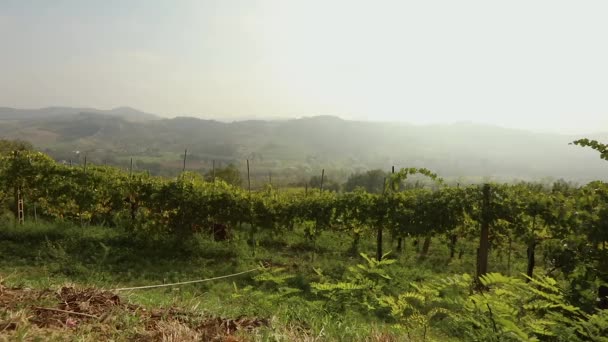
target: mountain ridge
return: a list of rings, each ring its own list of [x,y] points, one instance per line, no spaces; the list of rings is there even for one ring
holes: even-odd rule
[[[156,120],[161,118],[157,115],[140,111],[131,107],[125,106],[104,110],[86,107],[74,107],[52,106],[50,107],[46,107],[34,109],[17,108],[9,107],[0,107],[0,120],[14,120],[41,119],[64,116],[71,116],[83,113],[93,113],[123,118],[130,121],[135,121]]]
[[[608,178],[608,166],[592,151],[567,144],[578,138],[587,137],[605,141],[608,134],[570,135],[551,133],[538,133],[517,129],[467,123],[420,125],[397,123],[354,121],[331,116],[306,117],[284,120],[253,120],[226,122],[192,117],[160,118],[155,116],[152,120],[135,120],[105,113],[74,112],[72,114],[0,120],[0,137],[30,140],[37,147],[59,160],[72,160],[71,150],[88,151],[91,161],[104,162],[121,165],[132,157],[159,173],[170,170],[174,173],[179,170],[184,149],[188,149],[191,169],[204,170],[211,168],[212,160],[240,164],[248,158],[267,173],[270,169],[274,174],[289,169],[292,174],[284,177],[300,177],[318,172],[321,168],[341,170],[341,175],[373,168],[387,168],[392,165],[426,167],[446,177],[487,177],[501,179],[540,179],[548,177],[580,181]],[[129,112],[126,108],[114,112]]]

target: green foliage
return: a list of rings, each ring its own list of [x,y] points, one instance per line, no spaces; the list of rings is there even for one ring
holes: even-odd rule
[[[322,178],[321,176],[315,175],[316,176],[312,176],[308,182],[309,187],[313,189],[319,189],[321,188],[321,184],[323,184],[323,190],[331,191],[336,192],[340,190],[340,184],[326,175]]]
[[[426,177],[437,185],[443,184],[444,180],[436,174],[429,170],[425,168],[402,168],[397,173],[391,174],[389,178],[387,184],[388,186],[387,190],[393,191],[397,191],[403,186],[403,182],[409,177],[416,175],[420,175]]]
[[[328,281],[325,275],[318,271],[324,282],[312,284],[313,290],[327,300],[328,307],[335,311],[351,310],[376,311],[380,308],[386,308],[396,328],[404,331],[410,340],[425,340],[430,336],[450,336],[473,341],[540,341],[544,340],[567,341],[604,341],[608,330],[608,320],[605,311],[586,312],[569,301],[565,293],[554,279],[546,276],[525,279],[505,276],[498,273],[490,273],[481,277],[482,290],[475,290],[473,278],[467,275],[428,279],[418,283],[410,283],[409,290],[394,295],[387,284],[393,279],[385,270],[394,260],[379,262],[362,254],[366,263],[349,269],[349,273],[340,281]]]
[[[0,154],[7,154],[12,153],[15,151],[30,151],[34,150],[33,145],[29,142],[22,140],[12,140],[0,139]]]
[[[371,193],[379,194],[383,192],[385,186],[385,182],[389,174],[379,169],[373,169],[375,170],[370,170],[363,173],[359,173],[351,174],[346,182],[343,186],[343,190],[347,192],[351,192],[358,188],[363,188],[366,192]]]
[[[562,341],[578,341],[601,340],[600,336],[607,332],[608,325],[603,324],[596,314],[588,314],[579,308],[569,303],[555,280],[551,278],[543,276],[532,278],[528,282],[494,273],[483,276],[481,282],[489,291],[471,294],[464,307],[465,312],[457,318],[464,322],[472,323],[477,328],[466,332],[469,336],[477,338],[492,335],[498,340],[530,341],[552,339]],[[592,316],[597,325],[593,322],[594,330],[603,332],[599,335],[590,333],[590,325],[589,321]]]
[[[380,305],[389,308],[391,316],[397,321],[396,327],[405,330],[409,339],[413,339],[415,335],[417,339],[426,340],[429,332],[432,328],[434,324],[447,319],[451,319],[459,314],[457,312],[463,303],[463,297],[466,296],[466,290],[471,283],[472,279],[467,275],[463,275],[440,279],[435,279],[419,284],[411,283],[412,290],[393,296],[383,296],[379,299]]]
[[[278,236],[296,231],[307,240],[305,248],[315,253],[323,251],[316,242],[331,232],[336,247],[343,237],[353,238],[352,251],[370,249],[357,245],[382,227],[394,237],[430,238],[430,236],[476,238],[482,215],[491,223],[491,248],[499,252],[512,243],[542,250],[544,258],[542,270],[553,273],[557,281],[542,275],[528,279],[489,274],[480,279],[485,292],[472,292],[468,277],[431,280],[426,273],[418,279],[398,279],[398,261],[384,257],[381,262],[362,254],[364,262],[356,265],[316,267],[318,272],[298,285],[289,268],[282,273],[269,270],[254,279],[258,287],[241,286],[235,289],[235,300],[258,296],[261,303],[266,292],[275,291],[277,296],[265,303],[268,310],[286,299],[305,298],[324,299],[322,307],[332,312],[355,312],[371,319],[380,319],[415,338],[426,339],[428,330],[475,340],[542,340],[566,337],[571,340],[588,340],[605,331],[605,314],[594,313],[594,289],[608,278],[608,256],[605,244],[608,240],[608,184],[593,182],[581,187],[557,185],[549,188],[533,184],[492,184],[490,204],[482,205],[480,187],[449,187],[435,174],[426,169],[406,168],[391,176],[383,193],[373,194],[360,189],[345,193],[309,189],[308,193],[278,191],[269,185],[262,191],[249,192],[216,177],[212,182],[196,173],[186,172],[176,179],[153,177],[146,173],[126,173],[115,168],[92,165],[73,167],[57,164],[42,153],[25,150],[3,154],[0,166],[0,202],[5,210],[13,210],[15,189],[20,190],[29,206],[36,204],[38,219],[78,225],[81,231],[89,231],[89,226],[102,225],[126,232],[129,237],[127,245],[172,248],[189,257],[235,258],[239,253],[229,248],[245,241],[232,232],[243,223],[249,229],[251,246],[259,246],[256,235]],[[41,257],[53,261],[52,271],[73,276],[85,273],[84,262],[69,257],[71,251],[81,248],[92,250],[95,266],[112,258],[115,249],[108,244],[57,242],[49,240]],[[431,184],[409,188],[403,183],[413,175],[420,175],[431,180]],[[217,240],[227,239],[232,245],[223,245]]]
[[[236,186],[242,186],[243,181],[240,172],[234,164],[230,164],[225,167],[221,168],[216,168],[215,171],[209,171],[205,174],[205,178],[209,181],[213,181],[214,174],[216,179],[221,180],[231,185]]]
[[[608,145],[604,144],[601,143],[595,140],[591,140],[586,138],[584,139],[580,139],[573,142],[573,144],[584,147],[589,147],[596,151],[600,153],[600,158],[606,160],[608,160]]]
[[[388,254],[383,257],[381,261],[372,258],[361,252],[361,256],[366,262],[352,267],[348,267],[348,273],[343,281],[335,282],[315,282],[311,284],[313,292],[327,299],[327,304],[334,310],[343,311],[349,308],[372,310],[378,309],[378,297],[384,293],[386,287],[392,278],[388,273],[386,269],[387,266],[393,264],[396,260],[386,258]],[[316,270],[321,279],[327,278],[323,274],[321,270]]]
[[[445,334],[473,341],[538,341],[542,340],[569,341],[605,341],[608,330],[607,314],[603,310],[590,314],[569,303],[554,279],[547,277],[536,277],[529,282],[495,273],[488,273],[480,279],[486,290],[479,292],[471,292],[471,277],[467,275],[427,281],[421,284],[413,284],[413,291],[402,293],[396,296],[386,296],[381,298],[381,303],[390,308],[391,315],[397,320],[400,327],[406,330],[410,337],[414,333],[421,333],[420,339],[424,340],[429,329],[443,330]]]

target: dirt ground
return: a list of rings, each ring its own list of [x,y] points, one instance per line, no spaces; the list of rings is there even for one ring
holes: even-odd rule
[[[159,341],[247,341],[249,336],[259,329],[268,326],[269,322],[264,319],[242,317],[235,319],[205,316],[175,307],[159,309],[147,309],[140,306],[128,303],[115,293],[91,288],[80,289],[68,285],[57,290],[36,290],[25,288],[8,288],[0,283],[0,340],[72,340],[76,338],[80,340],[100,340]]]

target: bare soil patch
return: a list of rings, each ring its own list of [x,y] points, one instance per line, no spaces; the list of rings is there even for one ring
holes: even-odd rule
[[[267,319],[241,317],[234,319],[207,316],[175,307],[147,309],[127,302],[113,292],[90,288],[81,289],[71,286],[65,286],[56,291],[48,289],[36,290],[25,288],[9,288],[0,284],[0,339],[7,338],[24,328],[28,328],[31,334],[42,336],[61,336],[78,335],[96,337],[122,337],[121,339],[141,341],[245,341],[260,328],[270,326]]]

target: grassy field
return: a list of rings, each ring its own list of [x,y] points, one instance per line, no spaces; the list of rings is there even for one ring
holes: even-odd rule
[[[242,227],[231,241],[216,242],[202,235],[187,241],[178,241],[169,237],[139,238],[115,228],[99,227],[84,227],[56,223],[52,224],[29,224],[17,227],[7,224],[0,229],[0,277],[2,281],[1,303],[5,311],[0,318],[0,336],[8,340],[94,340],[103,339],[126,340],[267,340],[396,341],[406,339],[404,331],[393,328],[395,322],[381,310],[357,310],[342,306],[340,300],[320,296],[310,285],[315,282],[345,279],[350,267],[365,261],[352,248],[352,237],[346,234],[324,232],[313,244],[297,227],[292,233],[259,235],[255,256],[246,239],[248,228]],[[450,260],[446,241],[433,240],[428,258],[420,259],[412,241],[406,240],[404,252],[388,255],[397,261],[390,266],[390,284],[392,292],[405,291],[409,284],[464,273],[472,273],[475,267],[474,242],[461,241],[462,258]],[[258,270],[235,277],[200,283],[149,289],[104,292],[115,288],[179,282],[228,275],[254,269]],[[524,272],[525,249],[519,248],[513,251],[511,273]],[[508,273],[506,255],[492,253],[492,271]],[[373,236],[362,236],[359,251],[373,255],[375,248]],[[81,308],[95,318],[36,308]],[[438,330],[423,338],[431,340],[447,340]],[[97,308],[90,308],[86,298],[100,298]],[[395,247],[389,238],[385,248]],[[70,306],[65,293],[72,294]],[[115,293],[119,298],[116,304],[112,299]]]

